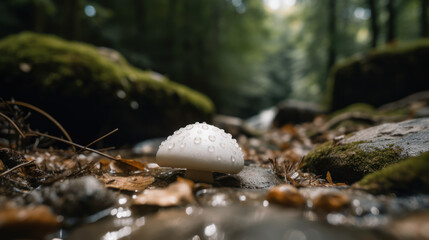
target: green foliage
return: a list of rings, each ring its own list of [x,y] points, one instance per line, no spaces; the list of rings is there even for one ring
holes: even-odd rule
[[[422,192],[427,193],[429,189],[429,151],[416,157],[412,157],[398,163],[392,165],[374,173],[368,175],[358,182],[357,186],[375,193],[390,193],[392,192],[402,194],[410,194],[418,192]]]

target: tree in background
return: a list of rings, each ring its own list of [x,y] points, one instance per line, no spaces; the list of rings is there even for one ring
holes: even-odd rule
[[[428,18],[427,9],[428,11],[428,0],[421,0],[421,6],[420,25],[420,36],[423,37],[429,37],[429,33]]]
[[[371,48],[376,48],[377,46],[378,35],[379,31],[378,26],[378,14],[376,2],[375,0],[368,0],[368,4],[370,11],[371,15],[370,16],[370,20],[371,38]]]
[[[158,0],[154,1],[140,0],[21,0],[19,1],[0,1],[0,37],[25,30],[55,34],[71,39],[117,49],[133,64],[144,69],[151,69],[209,95],[215,102],[220,113],[247,117],[262,109],[289,97],[319,102],[323,98],[330,69],[334,63],[358,53],[366,53],[368,46],[375,47],[386,39],[404,41],[427,35],[427,0],[351,0],[347,1],[329,0],[297,0],[288,11],[270,12],[263,6],[268,0]]]
[[[386,36],[386,43],[393,43],[396,37],[396,16],[395,1],[393,0],[388,0],[386,6],[388,17],[386,24],[387,33]]]

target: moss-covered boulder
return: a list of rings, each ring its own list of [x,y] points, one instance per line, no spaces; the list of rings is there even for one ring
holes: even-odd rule
[[[365,189],[375,193],[388,193],[392,192],[400,194],[425,193],[429,193],[429,151],[419,156],[409,158],[401,162],[392,165],[374,173],[367,175],[354,186]]]
[[[323,144],[316,148],[305,157],[304,162],[303,169],[320,175],[324,175],[329,171],[335,181],[340,181],[348,183],[356,182],[366,175],[377,171],[412,156],[417,156],[424,152],[429,151],[429,118],[410,120],[398,123],[392,123],[384,124],[359,131],[337,142],[331,141]]]
[[[117,52],[83,43],[66,41],[54,36],[26,32],[10,36],[0,40],[0,96],[5,99],[13,98],[20,101],[25,101],[44,109],[59,121],[71,134],[73,138],[83,144],[92,140],[116,127],[120,128],[120,132],[108,138],[115,143],[131,143],[146,138],[167,135],[172,131],[189,122],[209,120],[214,110],[212,102],[205,96],[180,84],[170,81],[166,77],[151,71],[142,71],[132,66]],[[31,127],[42,130],[52,129],[47,126],[47,121],[37,121],[35,114],[31,117],[36,123]]]
[[[425,89],[429,89],[429,81],[426,80],[429,75],[429,40],[422,40],[412,43],[385,47],[380,49],[374,50],[364,55],[356,56],[339,63],[333,68],[330,76],[327,99],[329,107],[334,110],[339,109],[356,102],[362,102],[370,104],[377,107],[383,104],[394,101],[414,93]]]

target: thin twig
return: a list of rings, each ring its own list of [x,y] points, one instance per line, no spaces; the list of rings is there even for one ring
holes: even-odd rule
[[[117,127],[116,129],[115,129],[99,138],[93,141],[87,145],[83,148],[79,150],[76,154],[78,154],[83,151],[87,149],[88,147],[101,140],[105,138],[110,135],[119,130]]]
[[[27,162],[26,162],[18,165],[0,174],[0,177],[4,177],[2,176],[6,175],[11,172],[21,167],[26,166],[34,162],[36,160],[32,160]]]
[[[11,123],[11,124],[18,132],[22,137],[23,138],[27,137],[25,135],[20,129],[13,121],[12,119],[11,119],[6,115],[0,112],[0,116],[4,117],[5,119]]]
[[[49,114],[41,109],[37,107],[27,103],[18,101],[6,101],[7,104],[13,105],[17,105],[21,106],[26,107],[35,111],[41,114],[47,118],[56,125],[70,142],[73,142],[70,136],[67,131],[63,128],[61,124],[57,121]],[[73,145],[73,150],[75,150],[75,148]]]
[[[119,160],[109,155],[93,149],[89,148],[86,147],[64,139],[53,136],[46,134],[38,132],[33,131],[29,133],[32,135],[34,135],[33,134],[49,138],[65,143],[69,144],[76,147],[90,151],[112,160]]]

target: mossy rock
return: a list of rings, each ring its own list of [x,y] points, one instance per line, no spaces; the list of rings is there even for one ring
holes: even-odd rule
[[[336,110],[357,102],[361,102],[369,104],[376,107],[394,101],[425,89],[429,89],[429,81],[426,80],[429,75],[429,40],[425,39],[411,43],[385,47],[370,52],[364,55],[355,56],[339,63],[332,69],[328,85],[327,98],[327,106],[332,110]]]
[[[70,133],[74,139],[84,144],[117,127],[121,132],[108,138],[115,143],[132,143],[142,139],[170,134],[174,130],[188,123],[198,121],[208,121],[213,113],[214,109],[213,103],[206,96],[187,87],[171,81],[161,75],[151,71],[143,71],[132,66],[118,53],[112,50],[100,49],[88,44],[67,41],[51,35],[45,35],[26,32],[10,36],[0,40],[0,96],[5,99],[12,98],[38,106],[54,116]],[[52,129],[47,126],[44,121],[36,119],[32,128],[41,130]]]
[[[399,163],[394,164],[381,170],[366,176],[354,186],[368,190],[374,193],[391,193],[404,194],[425,193],[429,193],[429,152],[426,152],[419,156],[409,158]]]
[[[401,156],[401,149],[396,147],[390,147],[382,149],[378,148],[366,149],[362,149],[360,146],[361,142],[345,144],[335,144],[332,140],[321,145],[307,155],[304,160],[303,169],[323,176],[329,171],[334,181],[339,182],[352,183],[357,181],[367,174],[377,171],[393,163],[395,163],[403,159]]]
[[[380,125],[356,132],[337,142],[329,141],[317,147],[305,157],[304,162],[303,169],[324,176],[329,171],[335,181],[340,182],[352,183],[358,181],[366,175],[377,171],[412,156],[417,156],[424,152],[429,151],[429,118],[423,118],[394,123],[389,123]]]

